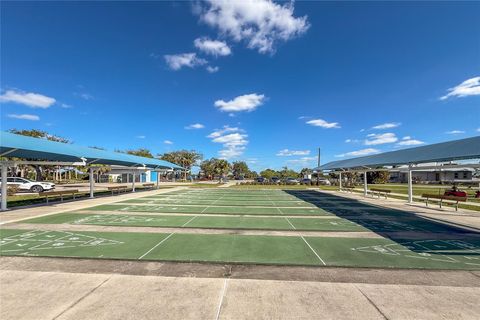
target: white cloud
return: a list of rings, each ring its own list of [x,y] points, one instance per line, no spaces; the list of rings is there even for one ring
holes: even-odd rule
[[[244,131],[236,127],[225,126],[221,129],[218,129],[214,131],[209,135],[207,137],[212,139],[212,142],[222,144],[223,149],[219,151],[220,157],[224,159],[229,159],[237,157],[242,155],[245,150],[247,145],[249,141],[247,140],[248,136]]]
[[[386,129],[395,128],[401,125],[401,123],[396,123],[390,122],[392,123],[386,123],[377,125],[371,128],[374,129],[381,130]]]
[[[221,35],[229,36],[236,41],[246,41],[249,49],[256,49],[261,53],[274,53],[278,42],[282,41],[284,42],[303,34],[308,30],[309,26],[307,20],[307,16],[297,18],[293,16],[294,12],[294,4],[291,2],[281,5],[270,0],[245,0],[239,1],[207,0],[201,9],[200,16],[201,21],[214,28],[217,28]]]
[[[73,108],[73,106],[68,104],[62,103],[61,102],[60,107],[63,108],[68,109]]]
[[[226,42],[216,40],[212,40],[206,37],[201,37],[203,38],[198,38],[194,40],[194,44],[196,48],[205,53],[208,54],[215,56],[227,56],[231,54],[231,50],[229,46],[228,46]]]
[[[55,99],[41,94],[35,93],[29,93],[21,91],[7,90],[4,94],[0,95],[0,103],[13,103],[22,104],[34,108],[40,108],[44,109],[48,108],[53,105],[56,101]]]
[[[81,97],[83,99],[89,101],[87,100],[92,100],[94,99],[93,95],[92,95],[88,93],[77,93],[77,96]]]
[[[332,122],[330,123],[322,119],[314,119],[306,122],[307,124],[324,128],[341,128],[338,122]]]
[[[231,127],[227,125],[221,129],[217,129],[207,136],[209,138],[216,138],[221,136],[226,133],[231,132],[242,132],[240,131],[242,130],[237,127]]]
[[[217,66],[207,66],[206,68],[207,72],[211,73],[215,73],[219,71],[219,67]]]
[[[372,148],[365,148],[367,149],[363,149],[346,153],[337,155],[335,155],[335,157],[358,156],[364,156],[372,154],[379,153],[380,151],[380,150]]]
[[[184,128],[188,130],[195,129],[201,129],[206,127],[204,125],[199,123],[195,123],[185,127]]]
[[[168,140],[164,140],[163,143],[168,145],[172,145],[174,143],[172,141]]]
[[[301,157],[303,158],[295,159],[290,159],[286,161],[287,164],[296,165],[303,165],[305,166],[309,164],[313,161],[315,161],[318,159],[315,157]]]
[[[397,145],[400,146],[407,146],[420,145],[425,143],[425,142],[415,139],[414,139],[410,136],[406,136],[402,138],[402,141],[398,142]]]
[[[452,135],[457,134],[463,134],[466,132],[462,130],[453,130],[451,131],[444,132],[447,134],[454,134]]]
[[[215,101],[214,105],[222,111],[231,112],[249,111],[248,112],[255,110],[258,106],[262,105],[266,97],[262,94],[251,93],[253,94],[248,94],[236,97],[232,100],[228,101],[220,100]]]
[[[449,93],[441,97],[440,96],[440,100],[445,100],[451,97],[462,97],[480,95],[480,77],[473,77],[475,78],[468,79],[456,86],[448,89]]]
[[[8,114],[7,116],[10,118],[25,120],[36,121],[40,120],[40,117],[36,115],[26,114]]]
[[[366,136],[369,137],[365,140],[364,144],[367,145],[377,145],[391,143],[397,142],[398,140],[394,133],[385,133],[381,134],[370,134]]]
[[[144,135],[139,135],[137,136],[136,137],[136,138],[140,139],[144,139],[147,137]]]
[[[164,55],[164,58],[169,68],[173,70],[179,70],[183,67],[186,67],[193,68],[197,66],[205,65],[208,62],[204,59],[200,58],[197,57],[196,53],[182,53],[184,54]]]
[[[475,130],[478,132],[480,132],[480,127]]]
[[[280,156],[295,156],[308,155],[310,154],[310,150],[294,150],[284,149],[282,150],[281,150],[275,155]]]
[[[347,139],[343,142],[348,143],[356,143],[361,142],[357,139],[349,139],[351,138]]]

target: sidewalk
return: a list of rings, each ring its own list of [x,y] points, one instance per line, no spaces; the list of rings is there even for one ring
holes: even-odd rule
[[[148,191],[124,193],[119,195],[113,196],[98,197],[90,200],[90,198],[81,200],[65,202],[56,202],[52,204],[39,206],[37,205],[19,209],[15,209],[0,213],[0,225],[8,223],[15,222],[26,219],[60,213],[69,211],[85,209],[94,206],[113,203],[116,202],[139,198],[151,195],[160,194],[185,189],[186,185],[178,187],[159,189]]]

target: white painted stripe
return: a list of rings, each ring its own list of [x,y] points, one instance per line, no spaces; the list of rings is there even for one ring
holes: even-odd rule
[[[222,306],[224,298],[226,294],[228,282],[228,278],[227,277],[224,281],[223,289],[222,290],[220,299],[219,304],[218,306],[216,315],[215,320],[217,320],[219,319]]]
[[[182,225],[181,227],[185,227],[185,226],[196,218],[198,217],[198,215],[193,217],[192,218]]]
[[[303,240],[312,251],[322,263],[322,264],[326,266],[326,263],[324,261],[317,253],[310,245],[302,235],[301,237]]]
[[[288,218],[289,217],[285,217],[285,218],[290,225],[291,225],[293,229],[297,229],[296,228],[291,222]]]
[[[144,257],[152,251],[159,246],[173,235],[176,233],[171,233],[170,235],[165,238],[149,250],[144,254],[138,258],[138,260],[142,259]]]

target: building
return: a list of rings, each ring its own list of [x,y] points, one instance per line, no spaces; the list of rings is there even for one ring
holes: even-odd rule
[[[478,182],[475,176],[475,169],[460,167],[458,168],[432,169],[427,169],[412,171],[412,180],[417,183],[430,183],[434,184],[453,183],[465,183]],[[390,183],[406,183],[408,178],[408,168],[407,166],[390,170]]]

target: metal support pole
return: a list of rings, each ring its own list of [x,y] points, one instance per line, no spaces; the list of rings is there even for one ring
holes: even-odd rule
[[[159,187],[159,171],[156,171],[156,186],[158,190]]]
[[[2,164],[1,167],[1,176],[2,180],[1,191],[1,210],[3,211],[7,210],[7,178],[8,168],[6,164]]]
[[[340,172],[339,175],[339,188],[341,192],[342,189],[342,172]]]
[[[94,198],[94,189],[95,185],[94,176],[94,171],[93,167],[90,167],[89,170],[89,178],[90,194],[90,198]]]
[[[135,177],[136,179],[135,171],[133,171],[132,174],[133,179],[132,180],[132,192],[135,192]]]
[[[409,165],[408,172],[408,203],[413,203],[413,193],[412,176],[412,171],[410,166]]]
[[[368,190],[367,177],[367,171],[365,171],[364,174],[364,195],[366,198]]]

